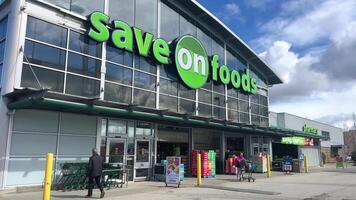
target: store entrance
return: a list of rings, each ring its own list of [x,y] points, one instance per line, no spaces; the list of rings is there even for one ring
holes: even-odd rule
[[[107,139],[106,152],[106,157],[105,161],[108,163],[115,165],[122,165],[127,162],[125,162],[126,155],[125,146],[126,146],[125,143],[126,143],[124,139],[110,138]]]
[[[227,137],[226,140],[226,149],[227,147],[225,154],[225,159],[233,155],[239,155],[240,152],[244,152],[244,138],[242,137]]]
[[[157,163],[161,163],[162,160],[166,160],[167,155],[168,156],[177,156],[181,157],[181,161],[184,165],[185,171],[186,173],[188,169],[189,159],[189,129],[187,128],[176,127],[167,125],[159,125],[158,128],[157,152]]]
[[[136,154],[135,161],[135,181],[140,180],[146,180],[149,176],[149,170],[151,166],[150,157],[151,148],[150,147],[150,140],[138,139],[137,139],[135,143]]]

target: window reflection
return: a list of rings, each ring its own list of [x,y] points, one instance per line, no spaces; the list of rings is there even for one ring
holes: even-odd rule
[[[135,1],[133,0],[110,0],[109,3],[109,15],[111,20],[120,20],[125,22],[132,26],[133,24],[134,26],[134,5]]]
[[[177,97],[172,97],[164,95],[161,95],[159,96],[160,100],[160,108],[163,109],[168,109],[168,110],[173,112],[177,112],[177,109],[178,101]]]
[[[133,57],[132,53],[129,52],[115,47],[114,48],[113,44],[110,42],[107,43],[106,52],[106,59],[113,62],[120,64],[126,65],[127,66],[132,67],[133,63]]]
[[[64,70],[65,60],[65,51],[57,48],[48,46],[43,44],[36,43],[28,40],[26,40],[25,47],[25,52],[24,52],[26,57],[25,59],[23,60],[27,62],[26,58],[27,58],[30,62],[36,64],[45,66],[57,69]]]
[[[109,63],[106,63],[106,72],[105,76],[106,80],[112,81],[125,84],[127,85],[131,85],[132,83],[132,70],[127,68]]]
[[[69,49],[85,54],[91,55],[92,56],[101,57],[101,43],[97,42],[82,34],[72,31],[70,33],[70,37],[69,41],[70,41],[69,45]]]
[[[140,106],[149,107],[153,107],[154,109],[156,101],[155,100],[155,96],[156,94],[152,92],[142,91],[144,90],[135,89],[134,92],[134,104],[136,104]]]
[[[160,36],[166,40],[169,41],[173,40],[179,36],[179,14],[172,9],[170,8],[166,5],[162,3],[161,6],[161,26]]]
[[[95,80],[78,76],[68,74],[67,77],[66,89],[66,93],[80,96],[91,97],[96,97],[99,95],[100,81]]]
[[[156,77],[142,72],[135,71],[135,79],[134,83],[135,87],[137,87],[145,89],[154,91],[156,88]]]
[[[104,8],[104,0],[94,0],[96,1],[90,0],[44,0],[46,1],[53,4],[68,10],[82,15],[85,16],[89,15],[91,12],[95,11],[99,11],[103,12]]]
[[[134,1],[136,2],[135,9],[135,26],[140,28],[146,32],[152,33],[152,34],[156,35],[156,26],[157,18],[156,20],[157,14],[157,0],[137,0],[139,1]]]
[[[132,90],[130,87],[124,86],[119,85],[111,83],[105,83],[105,87],[104,98],[106,100],[115,102],[124,103],[128,104],[131,103],[131,96]]]
[[[67,37],[67,29],[38,19],[33,17],[28,17],[27,24],[26,37],[30,38],[44,42],[54,45],[62,47],[66,47]]]
[[[47,88],[53,91],[59,92],[63,92],[64,73],[62,73],[46,69],[36,67],[32,67],[40,83],[43,88]],[[41,88],[40,87],[37,82],[33,73],[28,65],[23,65],[23,68],[21,82],[21,87]]]
[[[101,61],[96,59],[91,58],[74,53],[69,53],[68,56],[68,65],[67,63],[68,71],[80,74],[97,78],[100,78],[100,75]]]

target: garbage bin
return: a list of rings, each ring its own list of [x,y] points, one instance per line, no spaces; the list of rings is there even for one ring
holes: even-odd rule
[[[293,162],[293,172],[300,173],[304,172],[304,161],[300,159],[294,159]]]

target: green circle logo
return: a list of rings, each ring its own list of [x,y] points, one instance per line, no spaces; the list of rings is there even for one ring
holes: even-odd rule
[[[191,88],[196,89],[202,87],[206,82],[208,78],[209,70],[208,56],[204,48],[200,42],[195,38],[189,35],[187,35],[182,37],[177,41],[175,51],[175,62],[178,73],[185,84]]]

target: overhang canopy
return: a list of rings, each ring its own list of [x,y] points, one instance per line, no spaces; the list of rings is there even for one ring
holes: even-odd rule
[[[91,115],[114,117],[117,117],[163,123],[169,123],[189,127],[213,128],[215,129],[234,132],[254,134],[274,137],[293,136],[299,136],[313,138],[324,139],[321,135],[313,135],[300,131],[269,127],[263,127],[241,123],[237,123],[230,121],[194,116],[187,114],[178,114],[165,110],[145,108],[134,105],[121,104],[103,101],[96,98],[87,98],[77,97],[50,92],[46,90],[36,90],[22,89],[6,95],[10,100],[7,106],[9,110],[18,109],[34,109],[51,110],[65,112],[79,113]]]

